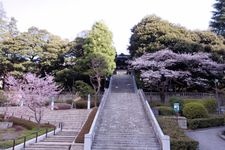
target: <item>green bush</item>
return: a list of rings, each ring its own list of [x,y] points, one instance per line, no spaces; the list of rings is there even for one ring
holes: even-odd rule
[[[87,100],[78,100],[77,102],[76,100],[74,107],[78,109],[87,109]],[[94,103],[95,102],[91,101],[91,108],[94,107]],[[99,104],[100,103],[96,104],[99,105]]]
[[[159,107],[154,107],[158,109],[159,115],[170,116],[170,115],[174,115],[175,114],[174,110],[170,107],[166,106],[157,106]]]
[[[181,129],[179,127],[176,120],[172,119],[173,118],[163,117],[158,117],[157,119],[164,133],[165,134],[170,136],[170,141],[171,150],[196,150],[198,147],[198,142],[193,140],[185,135],[184,131]]]
[[[205,107],[208,111],[210,113],[215,113],[217,109],[217,104],[216,100],[212,99],[204,99],[206,100],[202,100],[202,102]]]
[[[192,102],[199,103],[203,104],[209,113],[215,113],[217,108],[217,105],[216,100],[212,99],[184,99],[183,101],[184,105],[185,105]]]
[[[157,101],[152,101],[148,102],[151,107],[164,106],[165,106],[165,103],[164,103]]]
[[[196,103],[203,103],[201,101],[203,100],[201,99],[183,99],[183,104],[185,105],[189,103],[195,102]]]
[[[85,99],[87,99],[88,94],[89,94],[93,95],[94,93],[94,91],[92,87],[88,84],[80,80],[79,80],[75,82],[74,87],[76,89],[73,89],[77,92],[79,92],[79,96],[80,96]]]
[[[208,113],[206,108],[205,108],[203,104],[194,102],[189,102],[191,103],[186,104],[183,109],[183,115],[189,119],[201,118],[205,118],[208,117]]]
[[[182,113],[183,107],[184,105],[183,100],[177,97],[171,97],[169,100],[170,105],[173,109],[174,105],[173,107],[174,103],[179,103],[180,109],[179,113]]]
[[[216,116],[218,117],[202,118],[192,119],[188,119],[188,128],[192,129],[205,128],[212,127],[223,126],[224,124],[224,117],[222,116]]]

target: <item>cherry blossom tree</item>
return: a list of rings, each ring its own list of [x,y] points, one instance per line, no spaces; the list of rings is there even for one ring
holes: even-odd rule
[[[176,87],[181,87],[178,89],[173,87],[173,90],[208,90],[213,88],[215,79],[217,79],[222,82],[224,76],[225,64],[219,64],[210,58],[211,54],[202,52],[190,54],[179,54],[175,53],[168,49],[163,49],[165,50],[158,51],[154,53],[147,53],[136,59],[130,62],[131,68],[139,72],[141,78],[146,86],[152,89],[158,89],[159,91],[164,93],[168,88],[169,84],[172,85],[176,85]]]
[[[62,88],[54,82],[54,77],[49,75],[44,76],[46,77],[42,77],[36,76],[37,75],[30,73],[26,73],[28,74],[24,74],[22,78],[18,78],[18,79],[10,75],[9,74],[6,78],[7,87],[8,91],[6,91],[6,94],[8,98],[11,103],[23,105],[28,107],[34,114],[35,121],[40,124],[44,111],[44,107],[46,103],[47,102],[52,98],[56,97],[62,90]]]

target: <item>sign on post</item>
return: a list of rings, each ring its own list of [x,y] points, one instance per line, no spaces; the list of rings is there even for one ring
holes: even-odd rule
[[[181,110],[180,109],[179,103],[174,103],[173,108],[176,113],[177,113]]]

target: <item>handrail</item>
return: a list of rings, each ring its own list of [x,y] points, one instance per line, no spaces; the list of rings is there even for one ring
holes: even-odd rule
[[[111,91],[111,87],[112,85],[111,84],[113,79],[111,76],[110,85],[109,83],[109,87],[107,90],[106,88],[102,98],[100,105],[93,121],[92,125],[88,134],[85,134],[84,145],[84,150],[91,150],[91,147],[96,133],[96,129],[98,128],[100,120],[102,113],[104,107],[109,94]]]
[[[161,144],[162,150],[170,150],[170,137],[168,135],[164,135],[164,134],[161,129],[158,123],[158,122],[155,117],[145,97],[143,90],[139,90],[138,92],[140,96],[142,104],[143,104],[144,108],[148,118],[151,122],[153,128],[158,140],[159,140],[160,144]]]
[[[32,143],[37,143],[39,141],[43,140],[43,139],[48,137],[50,135],[54,135],[58,132],[62,130],[62,123],[59,123],[59,127],[58,128],[56,127],[51,130],[53,128],[50,128],[50,130],[48,129],[46,129],[44,133],[40,134],[41,135],[37,134],[41,131],[37,131],[25,136],[22,136],[12,140],[13,145],[11,145],[13,146],[5,150],[15,150],[23,148],[27,147],[25,146]],[[20,143],[16,145],[16,141],[19,140],[23,140],[23,142],[18,142]],[[34,138],[26,138],[32,135],[35,135]]]

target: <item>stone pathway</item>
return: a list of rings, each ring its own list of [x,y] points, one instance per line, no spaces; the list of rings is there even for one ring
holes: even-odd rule
[[[222,139],[217,135],[221,132],[225,130],[225,127],[220,127],[216,128],[200,129],[199,130],[191,131],[187,131],[186,134],[191,138],[197,141],[199,141],[199,149],[202,150],[225,150],[225,140]]]
[[[131,76],[127,75],[116,75],[118,76],[113,76],[112,81],[112,93],[110,93],[109,98],[106,103],[101,120],[100,121],[100,126],[97,130],[92,149],[95,150],[114,150],[112,149],[119,150],[160,150],[159,144],[156,138],[150,123],[145,115],[139,96],[135,91]]]

